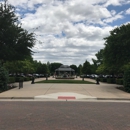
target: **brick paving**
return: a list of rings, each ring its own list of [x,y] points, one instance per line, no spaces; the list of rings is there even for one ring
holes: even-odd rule
[[[66,101],[62,102],[63,101],[57,102],[31,102],[27,101],[23,102],[7,102],[1,101],[0,104],[0,130],[130,130],[130,117],[129,113],[130,103],[129,103],[122,102],[124,103],[117,102],[119,103],[113,102],[68,102]]]

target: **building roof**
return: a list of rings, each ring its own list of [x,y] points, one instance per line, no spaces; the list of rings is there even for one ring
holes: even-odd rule
[[[54,71],[76,71],[73,69],[69,67],[71,66],[66,65],[62,65],[57,69]]]

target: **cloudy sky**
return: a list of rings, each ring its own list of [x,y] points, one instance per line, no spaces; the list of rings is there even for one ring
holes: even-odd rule
[[[37,42],[33,49],[36,53],[33,56],[34,59],[43,62],[41,63],[46,63],[49,61],[50,63],[57,62],[67,65],[75,64],[76,65],[83,64],[87,60],[92,64],[91,58],[95,58],[95,54],[101,49],[104,48],[104,42],[103,38],[108,36],[110,31],[114,28],[123,24],[130,22],[130,0],[8,0],[8,2],[16,7],[17,13],[21,18],[22,27],[26,29],[30,32],[34,32],[36,34]]]

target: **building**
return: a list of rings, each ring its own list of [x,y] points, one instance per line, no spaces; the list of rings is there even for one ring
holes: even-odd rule
[[[62,65],[57,69],[55,71],[55,75],[58,76],[66,77],[70,77],[75,75],[75,70],[71,68],[69,67],[71,66],[66,65]]]

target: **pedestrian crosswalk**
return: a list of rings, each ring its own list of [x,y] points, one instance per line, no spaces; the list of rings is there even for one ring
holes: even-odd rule
[[[96,99],[98,98],[89,95],[85,95],[76,93],[68,92],[57,92],[59,93],[54,93],[43,95],[39,95],[34,97],[34,99],[58,99],[61,100],[59,99],[65,100],[63,99],[68,100],[85,99]]]

